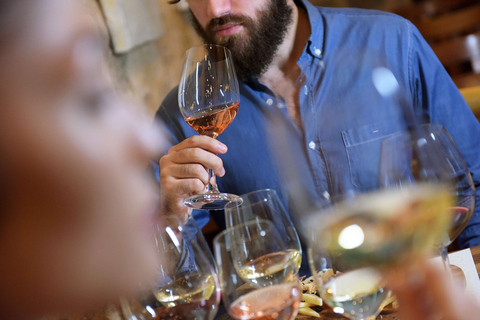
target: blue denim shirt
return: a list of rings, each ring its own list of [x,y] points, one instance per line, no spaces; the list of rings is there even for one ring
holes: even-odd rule
[[[292,153],[297,168],[304,171],[300,175],[308,198],[320,198],[326,193],[335,194],[344,192],[348,189],[368,189],[376,186],[380,143],[383,138],[402,129],[402,114],[394,99],[382,98],[374,88],[372,82],[372,70],[380,66],[386,67],[392,71],[411,106],[411,112],[431,122],[443,124],[453,138],[470,168],[476,187],[480,192],[480,125],[443,67],[419,32],[410,22],[396,15],[378,11],[347,8],[329,8],[315,7],[305,0],[297,4],[308,12],[312,33],[298,63],[305,77],[300,89],[299,100],[302,128],[298,128],[291,120],[283,103],[278,103],[272,91],[254,78],[240,84],[241,98],[239,111],[234,122],[217,138],[229,147],[228,154],[221,155],[226,172],[225,176],[216,180],[221,191],[240,195],[255,190],[269,188],[277,191],[286,208],[289,204],[286,188],[278,174],[278,166],[271,151],[266,131],[270,120],[267,115],[278,111],[281,115],[282,125],[292,139],[287,143],[297,150]],[[176,88],[165,98],[155,117],[162,119],[176,143],[197,133],[183,120],[178,108]],[[468,226],[458,238],[459,247],[480,246],[480,213],[477,209]],[[194,217],[202,228],[208,221],[211,215],[205,211],[194,211]],[[224,223],[223,213],[213,212],[211,217],[222,227]]]

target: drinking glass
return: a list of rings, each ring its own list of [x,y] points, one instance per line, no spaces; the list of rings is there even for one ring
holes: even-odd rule
[[[211,253],[200,230],[191,217],[184,226],[177,217],[167,217],[158,227],[155,236],[156,246],[164,258],[158,270],[157,279],[154,284],[144,285],[140,294],[134,297],[121,298],[121,306],[124,316],[127,320],[170,319],[183,319],[210,320],[214,318],[217,312],[221,296],[215,262]]]
[[[335,311],[353,319],[375,319],[390,295],[382,280],[381,273],[384,268],[402,265],[431,252],[444,240],[452,222],[451,213],[455,199],[452,189],[457,181],[452,174],[452,163],[445,160],[443,147],[428,125],[411,125],[408,132],[395,134],[382,141],[379,163],[379,184],[375,190],[354,192],[332,198],[331,204],[308,218],[306,222],[309,241],[308,252],[310,266],[318,286],[320,295]]]
[[[179,108],[186,122],[201,135],[206,135],[213,138],[217,138],[235,118],[239,107],[240,97],[239,87],[230,52],[226,47],[215,45],[207,44],[200,46],[194,47],[186,51],[178,93]],[[227,202],[240,197],[234,195],[220,192],[212,183],[213,171],[209,169],[209,181],[204,194],[195,195],[186,199],[185,204],[190,207],[200,209],[218,210],[223,208]]]
[[[219,270],[223,302],[230,316],[235,320],[241,319],[258,320],[293,320],[297,313],[302,294],[295,264],[291,261],[284,245],[275,228],[270,221],[262,220],[255,220],[227,229],[214,238],[214,251]]]
[[[381,264],[383,259],[382,252],[390,250],[395,253],[395,248],[388,242],[383,249],[380,242],[387,240],[388,231],[385,224],[383,225],[370,214],[378,210],[378,206],[374,206],[373,211],[369,204],[380,201],[384,195],[380,193],[377,199],[369,195],[356,195],[348,194],[336,196],[328,207],[321,209],[319,213],[309,217],[307,223],[311,226],[306,228],[309,240],[307,252],[310,268],[317,287],[317,294],[332,308],[333,312],[355,320],[374,320],[390,297],[390,292],[383,282],[380,270],[376,268],[377,262]]]
[[[332,307],[334,312],[342,314],[348,318],[358,320],[363,319],[368,320],[375,319],[389,299],[390,293],[381,276],[384,268],[410,263],[414,258],[429,252],[442,237],[449,224],[448,208],[451,203],[448,192],[442,185],[433,184],[429,185],[416,184],[404,189],[387,188],[361,194],[354,195],[333,203],[307,219],[309,244],[307,252],[311,270],[318,288],[318,292],[325,302]]]
[[[266,220],[271,221],[277,232],[283,240],[285,246],[298,270],[302,261],[302,250],[299,238],[295,228],[288,214],[285,210],[277,195],[276,191],[271,189],[264,189],[248,193],[241,196],[242,203],[232,201],[225,206],[225,219],[227,228],[251,221]]]
[[[407,132],[400,133],[382,142],[380,169],[381,185],[390,186],[405,187],[416,181],[442,181],[448,185],[448,192],[454,200],[453,205],[447,209],[452,223],[440,244],[443,260],[448,268],[448,261],[447,248],[458,236],[468,223],[473,214],[476,197],[476,190],[471,176],[467,166],[451,137],[443,126],[439,124],[424,124],[419,127],[416,133],[416,138]],[[426,170],[416,173],[408,167],[416,153],[428,145],[435,146],[435,154],[438,170]]]

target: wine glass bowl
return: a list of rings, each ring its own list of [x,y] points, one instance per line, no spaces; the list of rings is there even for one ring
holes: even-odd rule
[[[402,132],[382,142],[380,169],[381,184],[388,187],[402,187],[410,185],[416,182],[431,183],[440,183],[444,185],[452,200],[450,206],[447,211],[450,216],[450,226],[448,230],[448,236],[443,237],[442,246],[447,248],[458,236],[468,223],[474,211],[476,195],[475,187],[467,165],[447,131],[439,124],[424,124],[417,127],[414,133]],[[431,160],[432,165],[428,168],[419,169],[414,167],[424,166],[421,161]],[[446,211],[442,209],[439,213]]]
[[[293,223],[279,199],[275,190],[269,189],[263,189],[244,194],[241,197],[242,202],[232,201],[225,206],[225,215],[226,227],[229,228],[251,221],[266,220],[271,222],[282,239],[286,248],[298,270],[302,261],[302,249],[299,238]]]
[[[121,306],[124,317],[128,320],[145,319],[143,320],[153,319],[157,320],[178,319],[212,320],[216,315],[220,301],[220,288],[215,263],[200,230],[191,217],[184,226],[177,217],[168,217],[168,222],[158,226],[155,236],[155,241],[158,249],[166,258],[159,267],[155,283],[144,285],[140,294],[134,297],[125,298],[121,299]]]
[[[450,224],[449,206],[453,203],[447,188],[443,184],[410,184],[401,188],[387,188],[353,195],[337,196],[331,204],[305,220],[309,242],[307,251],[311,271],[314,276],[320,296],[332,307],[333,311],[355,320],[374,320],[390,296],[390,291],[386,288],[381,275],[383,269],[404,264],[431,251],[435,244],[442,240]]]
[[[389,290],[385,288],[380,273],[374,266],[378,264],[390,263],[392,258],[397,258],[395,249],[392,245],[400,245],[394,241],[384,242],[391,239],[387,237],[386,224],[382,226],[381,216],[370,215],[371,206],[366,213],[365,206],[373,201],[377,201],[386,195],[380,194],[377,198],[348,195],[343,202],[337,198],[332,205],[309,217],[306,222],[309,226],[307,233],[309,241],[307,252],[311,272],[314,278],[317,289],[317,294],[332,308],[333,312],[355,320],[373,320],[380,312],[385,302],[389,297]],[[378,206],[373,211],[378,211]]]
[[[335,262],[342,270],[379,266],[399,265],[415,256],[419,256],[429,251],[443,236],[450,223],[448,208],[451,203],[448,192],[441,186],[431,186],[415,185],[411,187],[399,190],[391,190],[387,189],[358,195],[342,202],[337,202],[306,219],[308,226],[309,243],[310,252],[326,252],[335,258]]]
[[[223,302],[230,316],[235,320],[243,319],[256,320],[293,320],[298,310],[302,293],[298,278],[298,271],[285,248],[281,239],[270,221],[262,220],[256,220],[227,229],[214,238],[214,251],[219,270],[220,281],[222,285],[222,292]]]
[[[448,233],[448,237],[443,244],[444,247],[449,246],[460,234],[467,225],[473,214],[476,202],[476,189],[467,165],[461,155],[451,137],[444,127],[438,124],[430,124],[428,126],[431,133],[442,146],[442,156],[448,164],[450,171],[451,181],[452,186],[451,191],[456,200],[454,206],[450,208],[452,216],[452,223]]]
[[[227,48],[217,45],[208,44],[194,47],[186,51],[178,93],[179,109],[185,120],[198,134],[216,138],[227,128],[234,119],[238,111],[240,99],[239,87],[230,52]],[[238,198],[238,196],[220,192],[212,185],[213,173],[210,168],[209,173],[209,181],[205,193],[187,198],[184,203],[189,207],[200,209],[220,210],[230,201]]]

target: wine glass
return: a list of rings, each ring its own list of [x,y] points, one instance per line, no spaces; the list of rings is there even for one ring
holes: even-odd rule
[[[453,178],[451,171],[452,163],[445,161],[443,148],[433,132],[426,126],[411,125],[408,132],[393,135],[382,142],[380,155],[379,183],[376,189],[371,191],[359,190],[332,197],[331,204],[305,220],[308,231],[309,245],[308,253],[310,266],[318,286],[320,295],[336,312],[352,319],[374,319],[389,298],[389,291],[383,282],[381,274],[384,268],[400,266],[433,251],[434,247],[443,241],[451,223],[451,209],[454,205],[455,196],[451,193]]]
[[[379,205],[373,207],[368,204],[378,202],[386,195],[380,192],[377,198],[373,197],[374,193],[365,195],[354,194],[350,193],[335,196],[331,198],[331,203],[323,208],[316,214],[310,216],[305,223],[311,226],[306,228],[309,242],[307,252],[310,268],[317,287],[317,294],[332,308],[333,312],[355,320],[371,320],[375,319],[389,299],[390,292],[382,279],[381,272],[375,265],[383,263],[383,259],[390,259],[382,254],[389,250],[393,256],[396,248],[386,243],[385,247],[381,247],[381,243],[385,240],[388,230],[372,213],[379,209]]]
[[[356,320],[364,319],[369,320],[375,319],[390,298],[390,292],[382,279],[383,268],[402,265],[427,252],[441,239],[449,224],[448,206],[451,204],[448,192],[441,184],[428,185],[416,184],[403,189],[387,188],[355,195],[348,194],[307,219],[309,244],[307,252],[311,270],[318,288],[318,292],[325,302],[332,307],[334,312]]]
[[[139,295],[121,299],[121,306],[124,316],[127,320],[170,319],[186,319],[210,320],[214,318],[217,312],[220,301],[220,288],[214,259],[200,230],[191,217],[184,225],[177,217],[171,216],[165,218],[163,222],[159,224],[155,236],[156,246],[165,258],[159,268],[156,282],[145,286]]]
[[[240,97],[239,87],[230,52],[226,47],[216,45],[207,44],[200,46],[194,47],[186,51],[178,93],[179,108],[186,122],[201,135],[217,138],[235,118],[239,107]],[[195,195],[184,200],[187,206],[198,209],[220,210],[230,201],[240,197],[225,193],[220,193],[218,189],[212,185],[213,170],[209,169],[209,181],[204,194]]]
[[[214,238],[214,251],[219,270],[220,281],[222,285],[222,294],[223,302],[229,314],[234,320],[243,319],[262,319],[293,320],[297,313],[300,303],[302,292],[298,278],[296,266],[291,260],[281,239],[270,221],[262,220],[255,220],[227,229]]]
[[[290,256],[295,265],[299,270],[302,260],[302,250],[299,238],[295,228],[288,214],[285,210],[277,195],[276,191],[271,189],[263,189],[241,195],[242,203],[232,201],[225,206],[225,219],[227,228],[251,221],[266,220],[271,221],[283,241]]]
[[[467,166],[456,146],[448,133],[441,124],[424,124],[418,127],[415,137],[407,132],[400,133],[382,142],[380,169],[381,184],[387,186],[407,186],[416,181],[443,181],[449,185],[448,191],[454,200],[454,204],[449,209],[452,221],[447,233],[439,245],[447,271],[449,266],[447,248],[458,236],[468,223],[473,214],[476,197],[475,187]],[[421,174],[409,168],[415,153],[428,145],[435,146],[437,167],[442,170],[424,170]]]

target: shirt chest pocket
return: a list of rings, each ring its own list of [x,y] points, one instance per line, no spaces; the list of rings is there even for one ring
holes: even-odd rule
[[[381,142],[387,137],[397,132],[404,130],[399,120],[394,121],[385,121],[380,123],[376,123],[344,131],[342,131],[342,137],[345,147],[349,165],[351,182],[356,189],[363,191],[372,190],[377,186],[377,180],[380,157]]]

